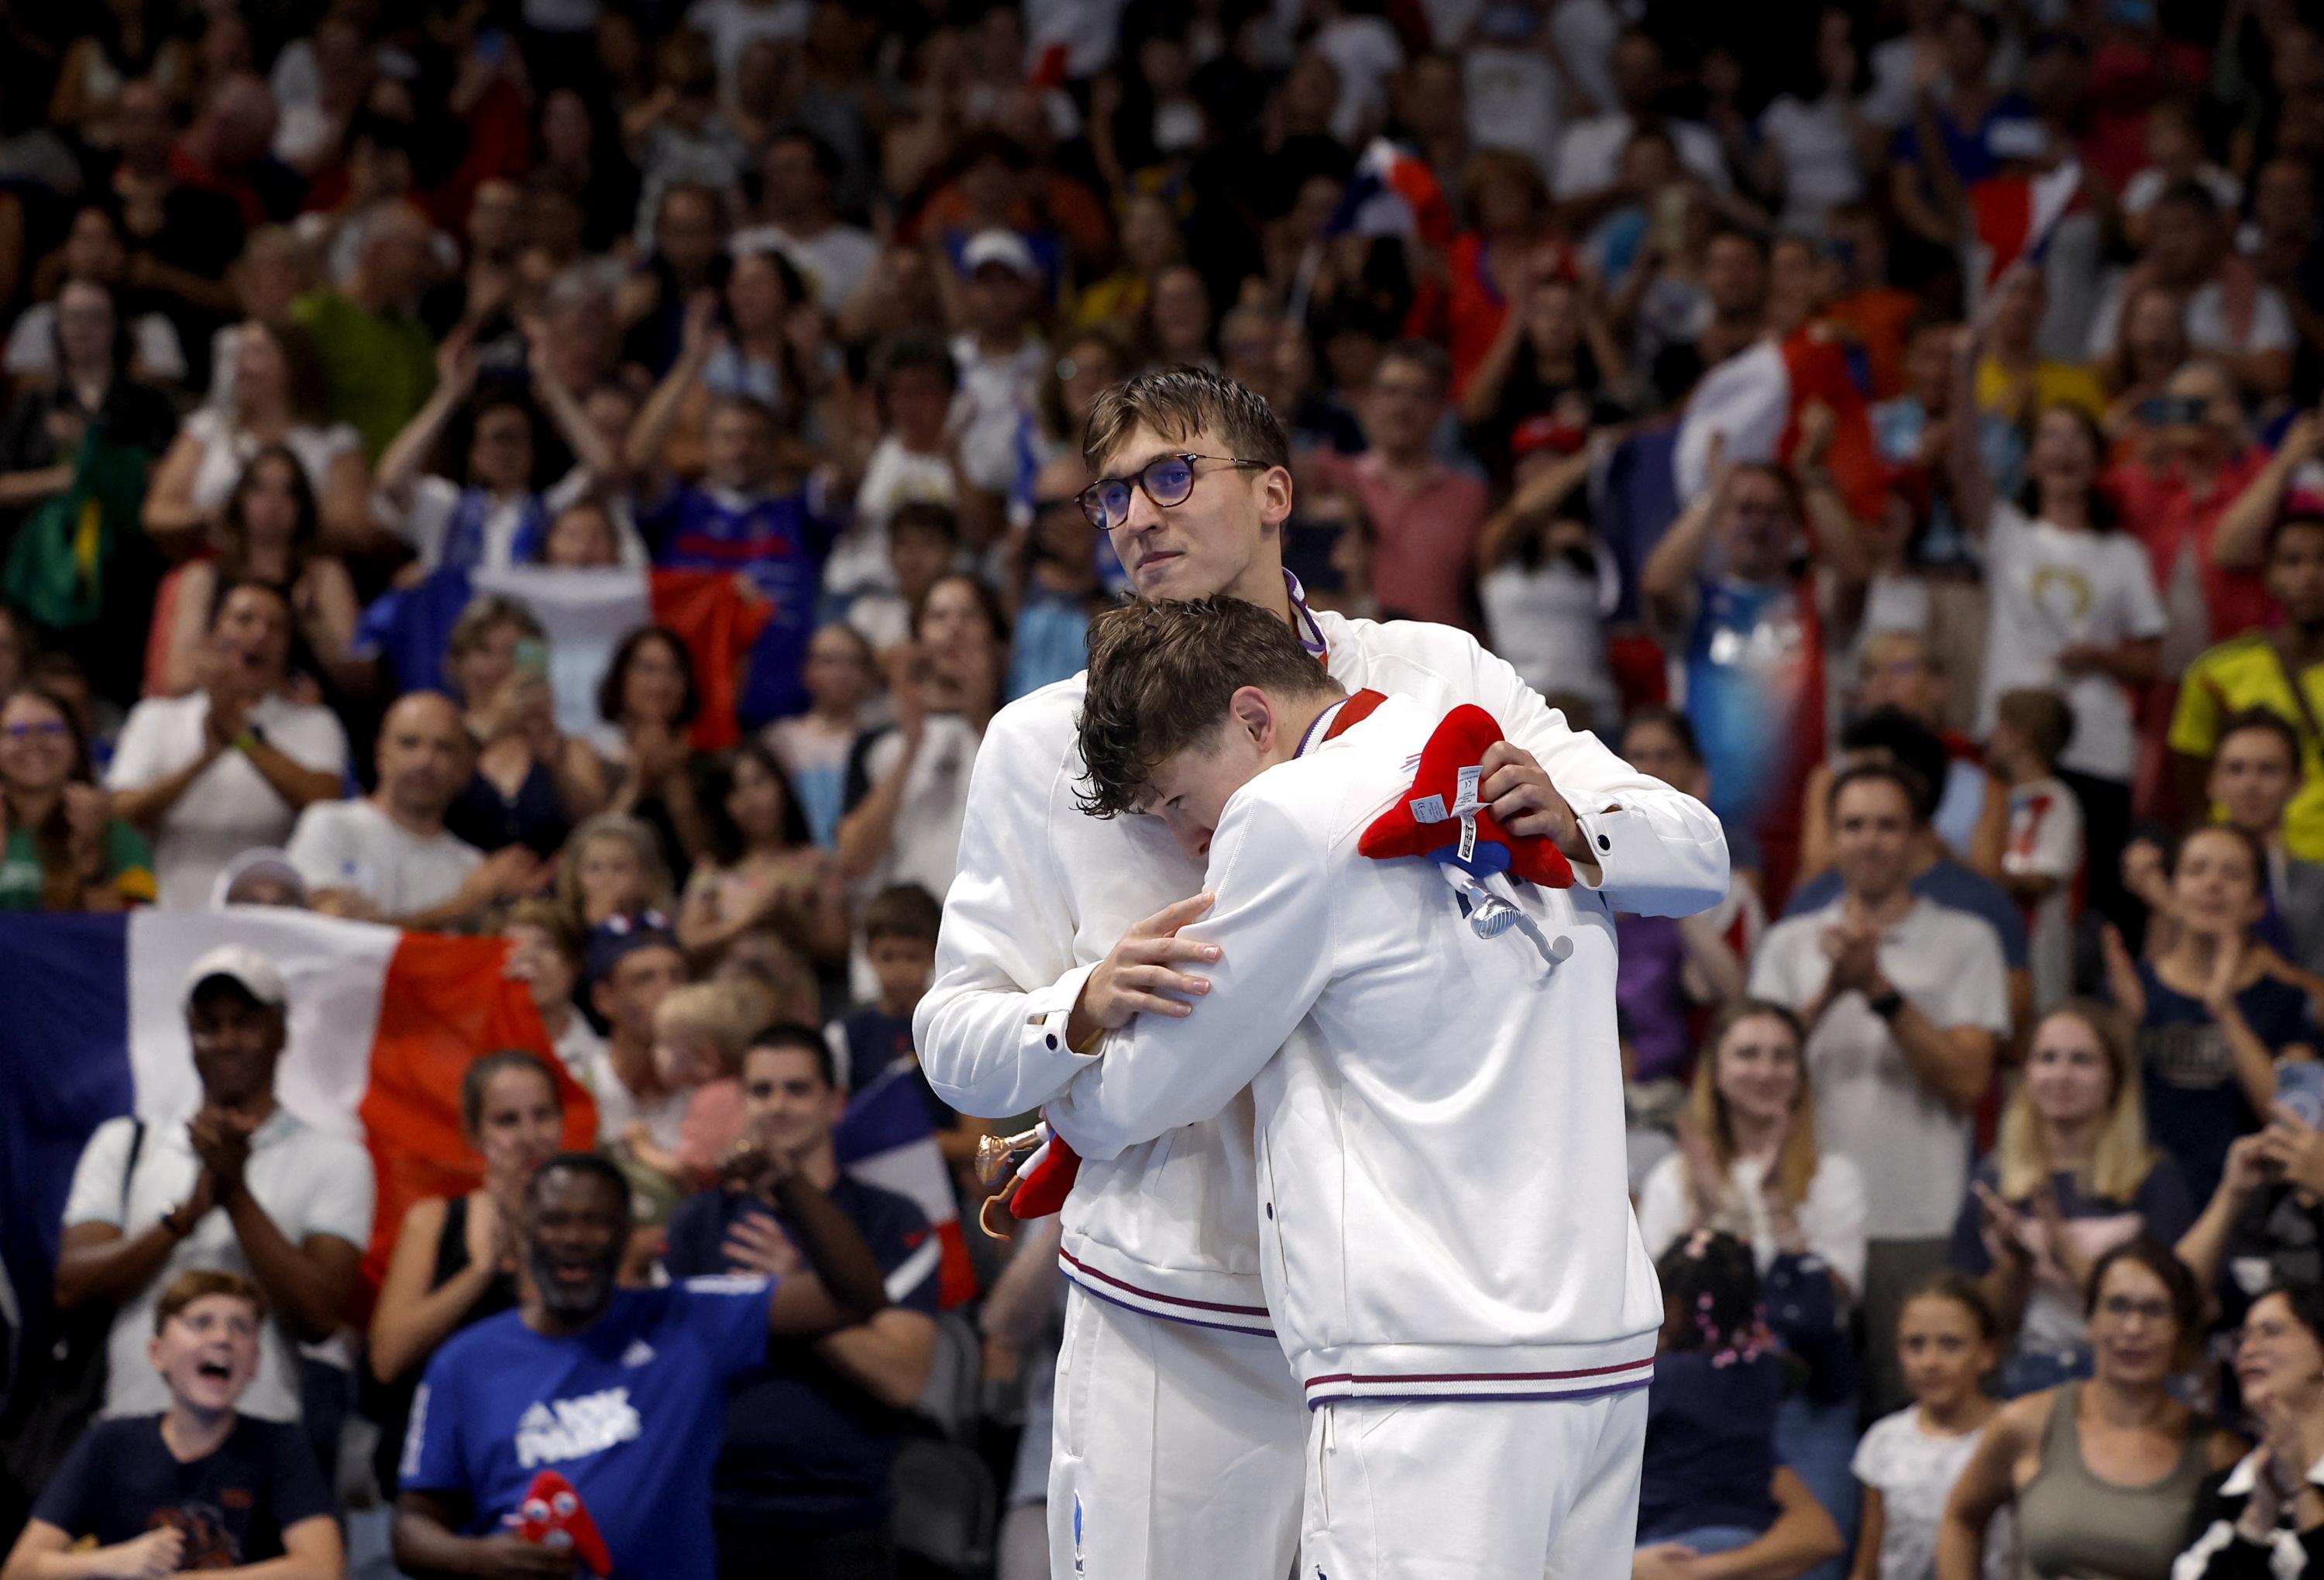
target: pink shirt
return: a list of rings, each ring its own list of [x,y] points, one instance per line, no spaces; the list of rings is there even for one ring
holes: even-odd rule
[[[745,1121],[743,1093],[738,1078],[720,1077],[696,1087],[688,1098],[681,1122],[677,1154],[683,1170],[697,1183],[714,1175],[728,1150],[742,1133]]]
[[[1351,457],[1316,456],[1314,473],[1325,488],[1351,491],[1360,499],[1375,524],[1374,591],[1384,614],[1472,629],[1471,605],[1476,543],[1490,509],[1487,485],[1441,463],[1431,463],[1416,487],[1406,490],[1386,479],[1376,453]]]

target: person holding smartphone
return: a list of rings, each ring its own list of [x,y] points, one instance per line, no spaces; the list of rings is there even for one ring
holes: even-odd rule
[[[603,764],[586,741],[558,730],[549,677],[550,654],[544,629],[526,607],[504,596],[487,595],[474,598],[452,626],[442,673],[460,701],[475,751],[474,769],[444,818],[450,832],[486,853],[522,845],[547,860],[559,851],[575,825],[604,808],[608,794]]]

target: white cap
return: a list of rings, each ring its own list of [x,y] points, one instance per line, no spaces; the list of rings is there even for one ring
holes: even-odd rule
[[[255,1001],[269,1007],[282,1008],[287,1003],[287,991],[279,969],[261,954],[247,946],[229,944],[217,947],[198,958],[187,975],[185,990],[189,1004],[203,984],[222,977],[236,984]]]
[[[998,264],[1026,279],[1038,279],[1041,271],[1031,249],[1022,236],[1011,230],[993,226],[978,232],[966,242],[962,256],[963,271],[970,275],[987,264]]]
[[[244,851],[226,864],[214,885],[211,901],[213,910],[244,902],[236,893],[245,880],[274,882],[297,898],[290,903],[298,908],[305,908],[309,901],[308,885],[284,850],[280,847],[263,846]]]

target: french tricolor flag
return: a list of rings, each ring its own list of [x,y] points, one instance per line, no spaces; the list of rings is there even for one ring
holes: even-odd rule
[[[910,1289],[925,1275],[921,1255],[940,1261],[939,1302],[947,1309],[974,1297],[977,1286],[960,1222],[950,1177],[908,1061],[899,1061],[872,1079],[852,1099],[833,1136],[835,1153],[843,1169],[853,1178],[904,1197],[918,1206],[935,1232],[934,1239],[890,1280],[890,1290]]]
[[[2022,257],[2040,264],[2062,220],[2085,204],[2085,183],[2080,161],[2069,158],[2047,171],[2032,174],[2006,174],[1976,183],[1969,189],[1971,276],[1989,290],[2010,263]]]
[[[1435,176],[1425,162],[1383,136],[1369,143],[1322,234],[1327,238],[1353,234],[1369,237],[1415,236],[1438,247],[1449,245],[1454,234],[1451,212]]]
[[[1781,341],[1769,337],[1719,365],[1703,376],[1689,397],[1672,457],[1678,498],[1683,505],[1698,497],[1707,480],[1711,438],[1722,436],[1724,458],[1730,463],[1788,462],[1798,443],[1801,412],[1814,402],[1831,410],[1835,426],[1826,462],[1851,511],[1860,522],[1877,519],[1886,480],[1869,421],[1869,405],[1845,343],[1821,324],[1811,324]]]
[[[71,1173],[87,1138],[102,1121],[133,1113],[153,1123],[180,1121],[200,1100],[182,1004],[186,977],[197,958],[218,945],[242,944],[266,956],[282,975],[290,1002],[287,1047],[277,1073],[277,1100],[307,1124],[368,1146],[376,1173],[377,1206],[364,1270],[375,1287],[406,1210],[420,1198],[465,1193],[481,1182],[480,1168],[462,1132],[458,1092],[466,1066],[484,1052],[514,1048],[540,1054],[565,1088],[565,1145],[592,1147],[598,1124],[593,1098],[563,1071],[525,988],[503,975],[509,947],[498,938],[427,935],[288,909],[236,907],[210,912],[144,910],[115,916],[0,916],[0,958],[8,961],[9,1003],[0,1021],[0,1251],[19,1292],[47,1289]]]

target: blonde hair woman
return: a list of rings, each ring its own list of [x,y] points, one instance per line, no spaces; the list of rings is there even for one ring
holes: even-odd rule
[[[2194,1222],[2194,1209],[2178,1166],[2148,1142],[2140,1081],[2126,1033],[2115,1012],[2096,1003],[2072,1000],[2037,1023],[2018,1086],[2004,1113],[1996,1150],[1976,1169],[1956,1225],[1950,1258],[1956,1269],[1976,1277],[2005,1334],[2014,1334],[2001,1375],[2006,1398],[2089,1374],[2085,1293],[2090,1269],[2106,1252],[2143,1234],[2168,1246],[2179,1241]]]
[[[1656,1256],[1697,1229],[1728,1230],[1751,1247],[1763,1274],[1784,1252],[1817,1254],[1846,1298],[1860,1287],[1865,1259],[1863,1180],[1849,1159],[1818,1149],[1812,1096],[1802,1057],[1803,1033],[1796,1016],[1780,1005],[1746,999],[1727,1006],[1711,1026],[1695,1068],[1679,1150],[1650,1170],[1639,1196],[1638,1218],[1646,1246]]]

